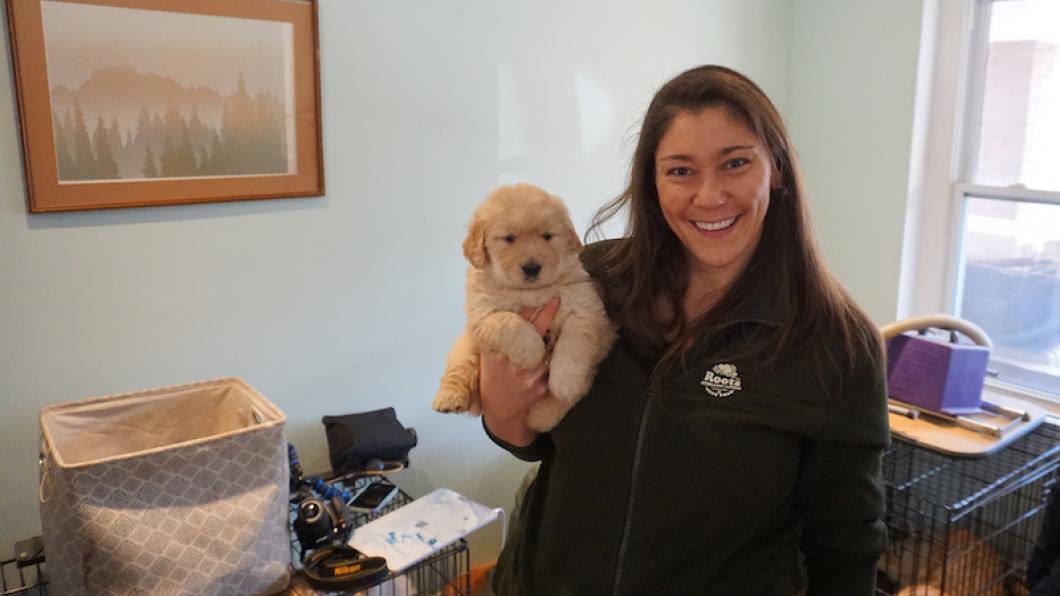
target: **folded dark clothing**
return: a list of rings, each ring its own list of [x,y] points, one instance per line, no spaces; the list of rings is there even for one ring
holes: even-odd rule
[[[372,459],[400,462],[407,465],[409,452],[417,443],[415,430],[404,427],[398,420],[393,407],[374,411],[336,416],[324,416],[322,421],[325,426],[326,438],[328,445],[330,463],[334,472],[342,473],[364,469],[365,463]]]

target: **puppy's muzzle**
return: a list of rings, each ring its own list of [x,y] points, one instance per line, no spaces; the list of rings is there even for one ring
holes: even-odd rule
[[[540,264],[535,261],[528,261],[521,266],[522,272],[523,270],[525,280],[530,281],[536,280],[542,268]]]

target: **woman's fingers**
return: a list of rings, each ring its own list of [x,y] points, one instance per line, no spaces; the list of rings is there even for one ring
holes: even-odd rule
[[[547,334],[554,318],[557,313],[560,306],[560,297],[553,297],[536,316],[532,322],[539,333],[543,336]]]
[[[526,407],[547,393],[547,367],[543,364],[528,370],[522,370],[502,355],[488,352],[481,355],[480,393],[484,409],[499,411],[505,416],[525,412]]]
[[[531,307],[523,307],[520,311],[521,316],[532,323],[539,334],[545,336],[548,332],[554,318],[560,306],[560,299],[558,296],[553,298],[543,306],[537,308]]]
[[[535,399],[542,397],[547,393],[548,385],[547,386],[548,370],[547,365],[543,363],[536,367],[527,371],[523,371],[522,378],[524,382],[524,386],[533,397]]]

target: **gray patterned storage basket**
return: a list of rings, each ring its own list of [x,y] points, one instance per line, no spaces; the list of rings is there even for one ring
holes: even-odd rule
[[[241,379],[229,378],[53,405],[41,409],[42,467],[40,493],[42,523],[51,590],[61,595],[114,594],[274,594],[287,586],[290,557],[287,529],[288,469],[283,413]]]

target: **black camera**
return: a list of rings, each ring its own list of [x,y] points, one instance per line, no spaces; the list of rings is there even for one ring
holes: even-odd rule
[[[288,443],[290,503],[292,515],[292,528],[301,548],[301,556],[305,557],[307,552],[325,547],[344,544],[349,538],[353,529],[353,517],[355,513],[374,513],[382,509],[398,492],[397,486],[382,480],[365,483],[352,483],[350,487],[361,490],[347,490],[347,479],[370,475],[380,475],[403,467],[403,461],[384,462],[381,458],[373,457],[358,463],[358,470],[325,480],[319,476],[304,476],[296,448]],[[407,449],[401,453],[407,456]]]
[[[353,528],[351,512],[347,503],[352,499],[352,495],[340,485],[327,482],[317,476],[304,477],[297,453],[293,445],[288,444],[290,471],[291,506],[294,510],[293,529],[298,540],[303,558],[308,551],[323,547],[345,543],[348,539]]]
[[[352,526],[352,514],[340,495],[329,498],[305,497],[298,504],[296,516],[292,524],[303,552],[326,546],[345,543],[348,539]]]

